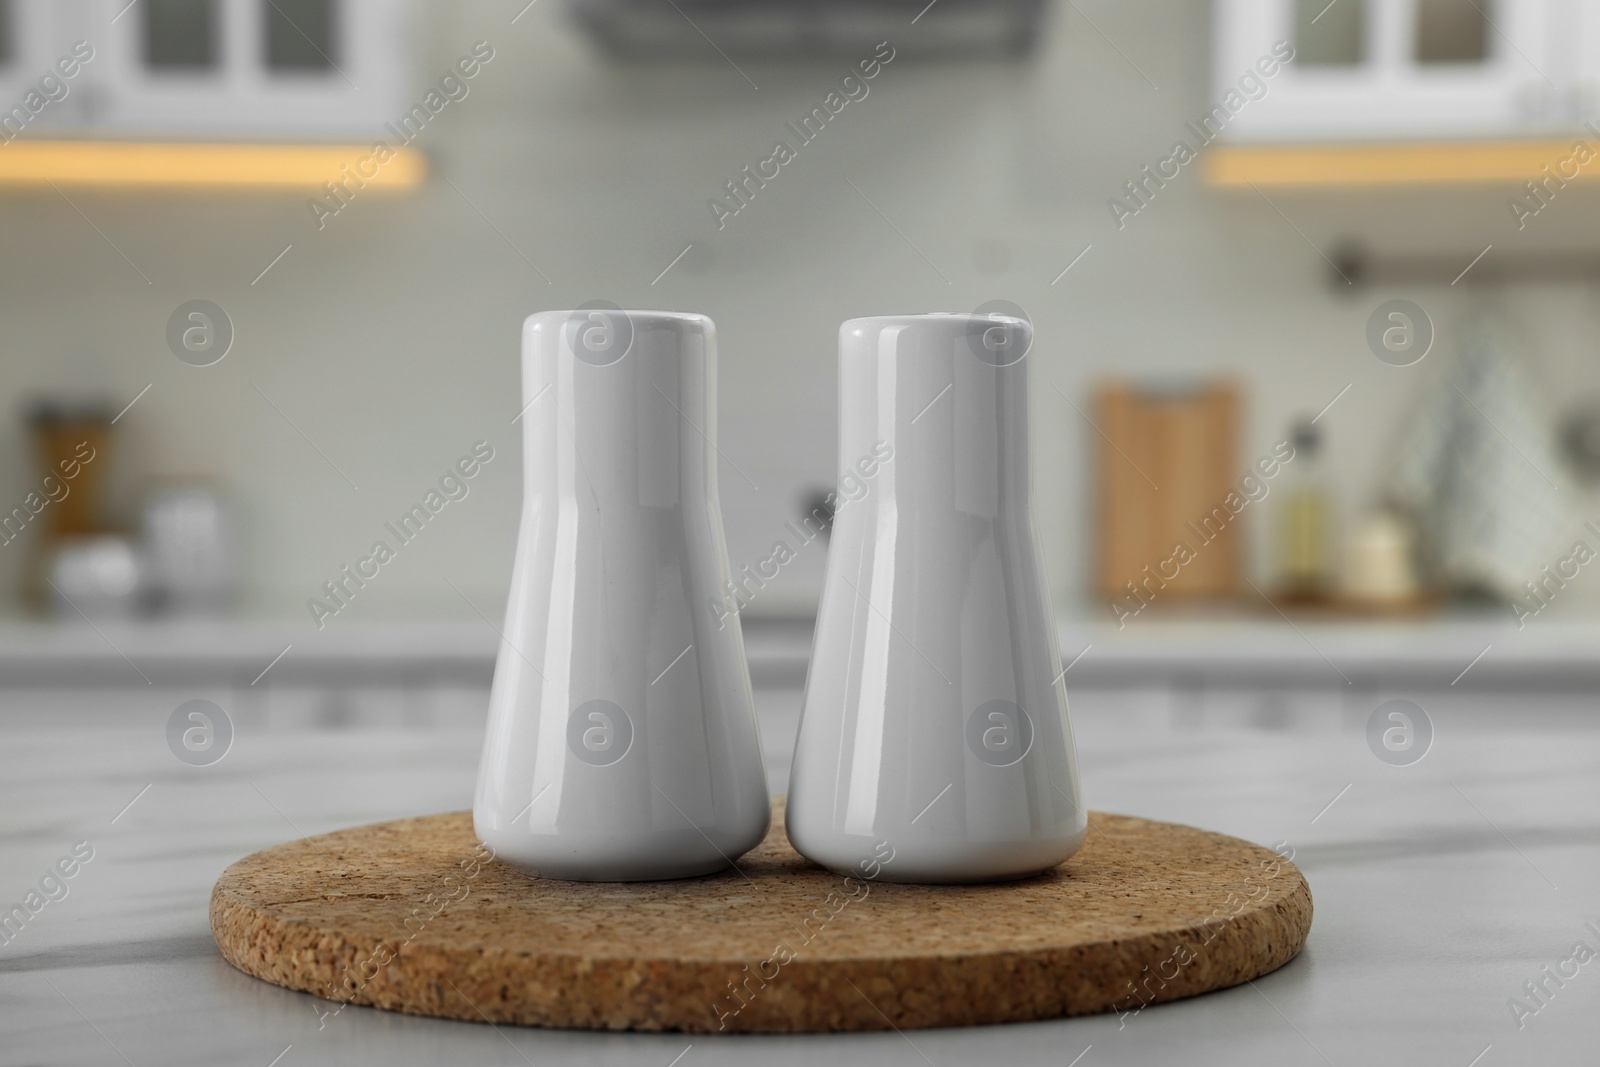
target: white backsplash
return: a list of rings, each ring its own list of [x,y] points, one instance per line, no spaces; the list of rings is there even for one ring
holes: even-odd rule
[[[497,58],[418,140],[435,172],[415,193],[366,192],[319,229],[303,195],[189,191],[103,193],[5,190],[0,201],[8,232],[0,310],[7,325],[0,499],[21,501],[32,474],[17,409],[27,395],[99,385],[116,408],[152,386],[118,425],[117,510],[131,517],[142,490],[183,475],[223,478],[239,509],[246,608],[312,621],[305,604],[479,440],[500,457],[328,626],[403,616],[497,617],[504,603],[519,507],[518,324],[527,313],[595,300],[709,313],[720,330],[719,447],[750,481],[722,466],[722,503],[734,567],[765,558],[811,489],[831,483],[835,448],[836,326],[868,313],[969,309],[999,296],[1020,304],[1036,322],[1033,398],[1038,522],[1059,607],[1074,603],[1088,571],[1093,430],[1072,408],[1102,375],[1234,372],[1249,386],[1245,449],[1253,455],[1352,385],[1324,419],[1327,461],[1346,507],[1366,504],[1397,427],[1431,363],[1398,370],[1374,359],[1362,340],[1368,313],[1385,298],[1405,294],[1431,311],[1448,346],[1452,322],[1483,292],[1447,284],[1334,292],[1321,253],[1347,232],[1388,250],[1465,251],[1579,240],[1596,226],[1591,192],[1574,187],[1564,223],[1517,235],[1504,210],[1505,189],[1326,195],[1217,192],[1190,166],[1120,231],[1106,205],[1142,163],[1161,154],[1208,94],[1208,6],[1185,0],[1123,6],[1105,0],[1058,6],[1032,64],[918,63],[906,48],[720,231],[708,201],[824,97],[851,62],[739,63],[753,87],[708,47],[702,62],[654,66],[600,59],[550,0],[510,23],[520,3],[427,4],[419,15],[417,85],[483,39]],[[1531,328],[1551,395],[1571,400],[1600,386],[1592,358],[1600,318],[1589,282],[1561,280],[1509,290],[1505,301]],[[210,368],[188,367],[165,349],[165,319],[181,302],[204,298],[222,305],[235,323],[233,351]],[[763,594],[762,611],[810,610],[820,585],[824,543],[815,542]],[[0,590],[19,584],[22,543],[0,548]],[[1257,572],[1265,571],[1265,529],[1251,533]]]

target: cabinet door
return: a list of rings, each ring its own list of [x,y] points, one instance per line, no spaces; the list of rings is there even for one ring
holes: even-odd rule
[[[93,53],[66,82],[64,98],[39,112],[39,124],[61,133],[157,135],[204,134],[224,137],[348,135],[370,136],[406,113],[409,84],[408,3],[397,0],[0,0],[0,91],[18,100],[82,40]]]
[[[1574,18],[1575,30],[1570,37],[1570,46],[1575,51],[1577,68],[1574,107],[1581,120],[1600,113],[1600,4],[1587,0],[1569,0],[1577,10]]]
[[[88,37],[89,19],[84,0],[63,0],[58,4],[32,3],[22,0],[0,0],[0,131],[0,142],[9,140],[81,117],[83,100],[81,69],[69,53],[73,42]]]
[[[1533,135],[1571,128],[1580,117],[1574,84],[1580,50],[1578,31],[1584,18],[1582,0],[1219,0],[1216,9],[1213,90],[1219,102],[1281,41],[1294,48],[1294,58],[1249,94],[1227,124],[1224,136],[1248,140],[1436,139]]]

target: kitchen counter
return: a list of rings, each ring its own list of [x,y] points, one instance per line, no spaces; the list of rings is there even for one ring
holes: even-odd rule
[[[261,1064],[622,1064],[649,1067],[835,1062],[951,1066],[983,1060],[1020,1064],[1439,1064],[1455,1067],[1591,1062],[1600,1043],[1600,961],[1583,966],[1560,986],[1544,976],[1582,940],[1600,951],[1600,857],[1600,727],[1579,707],[1537,733],[1429,706],[1437,732],[1427,757],[1408,767],[1389,766],[1372,755],[1360,722],[1251,729],[1138,713],[1108,696],[1074,705],[1086,799],[1097,808],[1201,825],[1264,843],[1288,842],[1314,891],[1316,914],[1307,949],[1286,967],[1251,984],[1136,1014],[952,1030],[768,1037],[550,1031],[433,1020],[356,1007],[324,1020],[325,1002],[250,979],[221,960],[208,934],[207,903],[211,885],[226,865],[266,845],[343,826],[469,806],[481,734],[482,713],[441,717],[419,728],[317,729],[242,722],[227,757],[208,767],[187,766],[169,752],[163,730],[172,704],[156,705],[141,687],[103,693],[104,708],[60,711],[43,692],[10,707],[0,759],[0,902],[18,900],[81,841],[94,855],[0,952],[0,1063]],[[757,691],[773,788],[783,788],[799,691],[787,686]],[[1552,994],[1518,1025],[1506,1003],[1540,980]]]
[[[1531,619],[1520,629],[1509,609],[1394,621],[1334,620],[1312,616],[1150,610],[1117,626],[1108,615],[1065,612],[1058,617],[1061,653],[1078,686],[1121,685],[1158,678],[1238,684],[1298,683],[1336,686],[1377,681],[1447,686],[1470,667],[1476,686],[1600,686],[1600,620],[1581,615]],[[499,611],[488,617],[445,622],[331,625],[320,631],[303,621],[234,619],[140,623],[45,623],[0,619],[0,688],[174,684],[359,684],[372,680],[443,681],[487,686],[498,646]],[[800,685],[811,646],[811,620],[749,616],[744,621],[745,641],[756,681]]]

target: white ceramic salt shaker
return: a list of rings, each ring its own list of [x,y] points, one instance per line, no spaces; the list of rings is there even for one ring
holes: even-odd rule
[[[735,606],[723,600],[729,571],[717,490],[715,391],[716,339],[712,320],[695,314],[589,309],[533,314],[523,328],[524,506],[474,808],[475,832],[500,858],[531,874],[590,882],[680,878],[718,871],[761,840],[771,819],[748,670]]]
[[[787,832],[797,850],[825,867],[889,881],[951,883],[1013,879],[1055,867],[1081,846],[1086,830],[1054,622],[1039,560],[1031,511],[1027,382],[1032,326],[1022,319],[980,315],[935,314],[854,319],[840,331],[840,471],[868,490],[837,508],[787,805]]]

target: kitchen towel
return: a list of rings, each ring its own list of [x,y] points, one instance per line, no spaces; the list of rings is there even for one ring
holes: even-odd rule
[[[1455,351],[1447,354],[1434,381],[1404,425],[1388,487],[1391,498],[1413,515],[1434,580],[1455,591],[1486,592],[1511,600],[1523,597],[1525,584],[1538,578],[1542,567],[1560,557],[1556,549],[1576,519],[1575,497],[1559,458],[1554,419],[1532,373],[1530,347],[1523,333],[1503,312],[1490,308],[1473,312],[1457,327]]]

